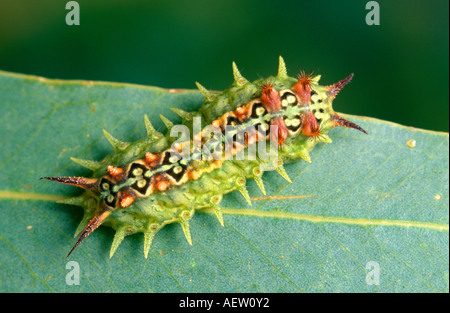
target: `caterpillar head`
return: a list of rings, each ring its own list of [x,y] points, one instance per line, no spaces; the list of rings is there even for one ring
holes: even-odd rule
[[[333,110],[332,103],[339,91],[350,82],[354,75],[353,73],[346,78],[332,85],[326,86],[321,86],[317,84],[321,76],[314,76],[310,73],[301,72],[298,77],[298,81],[294,85],[292,89],[299,97],[301,106],[310,107],[302,117],[302,134],[308,137],[316,137],[335,127],[347,127],[356,129],[367,134],[367,132],[359,126],[341,117]]]

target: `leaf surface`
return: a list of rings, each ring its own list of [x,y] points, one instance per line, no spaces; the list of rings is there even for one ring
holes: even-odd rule
[[[177,122],[181,122],[169,108],[174,107],[190,111],[200,108],[202,97],[198,91],[170,90],[128,84],[82,81],[64,81],[0,72],[0,127],[1,139],[0,162],[0,292],[449,292],[449,145],[448,134],[421,130],[369,118],[345,116],[368,131],[369,135],[342,128],[330,131],[333,144],[320,144],[311,152],[312,164],[301,161],[285,166],[293,183],[289,184],[275,172],[264,173],[267,196],[263,196],[253,180],[247,184],[253,204],[251,208],[237,191],[226,195],[223,204],[225,227],[221,227],[211,210],[198,211],[191,222],[192,246],[188,245],[179,225],[168,225],[155,236],[148,260],[143,257],[143,234],[128,236],[111,260],[108,255],[114,233],[111,228],[101,227],[92,235],[66,260],[65,256],[75,242],[73,234],[82,216],[82,208],[54,203],[59,198],[80,194],[76,188],[39,180],[43,176],[87,176],[90,172],[70,161],[70,157],[99,160],[112,151],[101,129],[125,141],[133,141],[145,137],[144,114],[148,115],[157,129],[166,131],[158,117],[161,113]],[[80,268],[80,285],[68,285],[65,278],[72,268],[66,266],[69,261],[77,261]],[[339,107],[339,97],[334,106]]]

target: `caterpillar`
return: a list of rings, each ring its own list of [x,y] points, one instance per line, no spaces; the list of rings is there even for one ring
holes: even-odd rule
[[[211,92],[197,82],[196,85],[205,98],[198,112],[188,112],[178,109],[171,109],[183,119],[181,125],[175,125],[164,116],[160,115],[169,132],[165,135],[156,131],[146,114],[144,120],[148,136],[135,142],[123,142],[104,130],[104,134],[115,150],[101,161],[70,158],[76,163],[93,171],[92,177],[41,177],[49,180],[85,189],[81,195],[63,200],[62,203],[80,206],[84,209],[84,215],[74,235],[80,235],[67,257],[77,248],[82,241],[101,225],[110,226],[116,231],[110,251],[111,258],[126,236],[137,233],[144,233],[144,255],[146,259],[155,234],[167,224],[179,223],[188,242],[192,246],[189,221],[199,209],[212,208],[220,224],[224,225],[220,204],[224,195],[238,189],[250,206],[251,202],[246,186],[247,179],[254,179],[265,196],[265,188],[262,178],[264,171],[275,170],[290,183],[291,181],[283,165],[301,159],[311,163],[310,152],[317,143],[332,143],[328,133],[333,127],[348,127],[367,133],[364,129],[338,115],[332,108],[332,103],[339,91],[352,80],[353,74],[335,84],[324,86],[319,85],[320,75],[301,71],[296,78],[288,77],[284,59],[280,57],[277,75],[251,82],[244,78],[233,61],[234,84],[222,92]],[[181,133],[178,139],[173,133]]]

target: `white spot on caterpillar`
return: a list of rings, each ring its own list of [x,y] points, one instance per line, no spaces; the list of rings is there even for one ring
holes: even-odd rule
[[[143,171],[143,169],[141,168],[135,168],[137,169],[133,170],[133,174],[136,176],[142,175]]]
[[[287,119],[285,120],[286,126],[291,126],[295,127],[299,125],[300,124],[300,120],[295,118],[293,119]]]
[[[176,166],[173,170],[175,174],[179,174],[182,170],[182,167],[180,166]]]
[[[260,107],[261,108],[257,108],[256,110],[256,114],[259,116],[261,116],[265,111],[265,109]],[[235,126],[234,124],[233,126]]]
[[[291,95],[288,95],[286,99],[290,104],[291,102],[291,104],[296,102],[296,100],[295,96]]]

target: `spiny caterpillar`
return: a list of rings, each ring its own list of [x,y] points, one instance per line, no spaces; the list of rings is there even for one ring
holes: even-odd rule
[[[274,77],[248,82],[233,63],[234,84],[223,92],[210,92],[197,82],[198,88],[205,98],[199,112],[188,112],[178,109],[171,109],[182,118],[182,125],[175,125],[164,116],[160,116],[169,131],[165,136],[154,129],[146,115],[144,119],[148,136],[133,143],[120,141],[104,130],[105,135],[115,151],[99,162],[72,158],[73,161],[93,171],[93,178],[75,177],[42,177],[49,180],[84,188],[85,192],[79,196],[60,201],[64,203],[84,207],[84,216],[74,236],[82,233],[67,256],[90,234],[101,225],[111,226],[116,232],[110,252],[111,258],[125,236],[140,232],[144,233],[144,254],[146,259],[155,234],[168,223],[179,223],[189,244],[192,245],[189,222],[196,210],[207,208],[213,209],[221,225],[224,225],[220,205],[223,195],[238,189],[250,206],[251,202],[246,186],[246,179],[254,179],[264,195],[263,171],[275,169],[282,177],[291,182],[282,164],[302,159],[311,163],[310,152],[318,142],[331,143],[328,133],[330,129],[341,126],[353,128],[366,133],[361,127],[339,116],[332,108],[332,102],[338,93],[352,79],[353,74],[335,84],[324,86],[318,84],[320,76],[301,72],[296,79],[288,76],[284,61],[280,56],[278,74]],[[175,139],[171,134],[178,126],[193,137]]]

